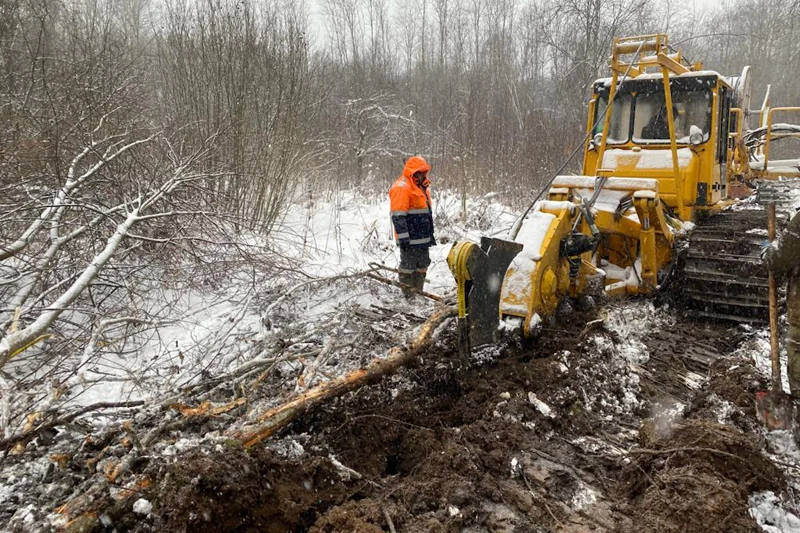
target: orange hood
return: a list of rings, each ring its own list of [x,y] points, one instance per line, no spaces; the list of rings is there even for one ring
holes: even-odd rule
[[[427,174],[431,167],[422,156],[412,156],[406,161],[403,173],[404,177],[410,182],[415,185],[413,174],[416,172],[422,172]],[[426,177],[422,185],[428,186],[430,182]]]

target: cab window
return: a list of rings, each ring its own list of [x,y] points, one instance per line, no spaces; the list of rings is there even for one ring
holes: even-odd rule
[[[617,145],[632,142],[639,144],[665,144],[670,142],[665,96],[661,79],[649,79],[647,80],[632,80],[624,83],[620,88],[613,106],[607,143]],[[711,79],[686,77],[670,80],[676,140],[677,144],[688,144],[692,131],[700,131],[703,135],[703,142],[707,141],[710,135],[712,103]],[[596,108],[595,120],[601,117],[607,106],[609,88],[598,83],[595,88],[598,100]],[[603,119],[592,131],[593,136],[602,131]]]
[[[616,98],[613,106],[607,143],[612,144],[622,144],[627,142],[630,137],[630,124],[632,95],[628,94],[618,94]],[[599,122],[595,127],[592,133],[592,137],[601,132],[604,125],[604,114],[607,107],[608,100],[606,96],[601,96],[598,100],[596,117],[595,120],[599,118]]]
[[[703,133],[703,142],[708,140],[710,132],[711,101],[711,93],[707,91],[695,91],[679,92],[672,92],[672,109],[674,120],[676,142],[680,144],[688,143],[690,134],[693,126]],[[637,143],[666,143],[670,142],[665,96],[663,92],[653,92],[651,93],[641,93],[636,96],[636,103],[633,130],[633,141]]]

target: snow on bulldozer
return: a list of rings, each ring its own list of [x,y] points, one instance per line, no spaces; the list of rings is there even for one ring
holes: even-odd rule
[[[508,239],[484,238],[481,243],[455,242],[447,260],[458,286],[459,336],[462,350],[494,341],[498,329],[518,328],[524,337],[534,336],[541,321],[553,316],[560,301],[585,295],[592,285],[599,285],[607,296],[653,295],[676,273],[678,242],[708,221],[718,220],[691,241],[681,276],[687,309],[708,317],[756,322],[767,322],[766,271],[758,257],[758,246],[764,239],[755,229],[766,228],[765,210],[757,203],[728,217],[730,205],[758,188],[759,197],[788,196],[763,184],[780,177],[800,177],[800,160],[770,160],[770,149],[776,140],[800,136],[800,127],[775,122],[776,115],[800,112],[800,108],[769,108],[769,90],[760,111],[750,111],[751,81],[749,66],[737,77],[728,77],[687,62],[680,51],[671,47],[665,34],[614,39],[610,61],[611,77],[594,81],[589,105],[581,175],[555,175],[510,232]],[[748,122],[757,116],[758,128],[748,130]]]

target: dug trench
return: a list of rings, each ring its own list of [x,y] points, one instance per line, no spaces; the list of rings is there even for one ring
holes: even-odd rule
[[[446,328],[418,364],[377,385],[365,387],[307,414],[270,442],[246,449],[237,444],[188,453],[176,459],[153,459],[145,470],[152,481],[146,493],[154,508],[146,518],[124,513],[113,517],[118,531],[413,532],[498,532],[601,531],[718,532],[760,531],[748,512],[748,495],[755,491],[780,490],[785,486],[780,470],[766,458],[751,398],[763,385],[750,362],[730,355],[747,332],[723,325],[698,323],[640,301],[629,312],[649,312],[651,330],[625,336],[602,313],[573,313],[545,329],[531,348],[508,347],[463,361],[454,350],[454,335]]]

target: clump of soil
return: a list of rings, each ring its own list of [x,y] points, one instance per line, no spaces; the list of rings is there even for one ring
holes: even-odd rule
[[[731,359],[726,359],[717,360],[710,368],[708,385],[694,397],[691,406],[687,411],[687,416],[693,418],[701,418],[716,419],[720,421],[728,421],[740,429],[748,433],[756,433],[759,427],[755,405],[755,396],[757,391],[770,389],[768,383],[757,372],[751,361],[743,358]],[[722,416],[729,420],[719,420]]]
[[[747,511],[748,494],[753,491],[778,490],[782,484],[782,473],[759,451],[762,447],[759,442],[736,428],[704,419],[692,419],[675,426],[668,436],[656,430],[652,423],[645,424],[640,432],[641,449],[632,452],[637,457],[625,468],[622,478],[626,486],[632,514],[642,519],[637,524],[637,531],[681,532],[688,531],[720,532],[737,531],[758,531]]]
[[[389,507],[374,499],[368,498],[362,500],[346,502],[331,509],[323,515],[309,531],[309,533],[335,533],[340,532],[363,533],[383,533],[388,526],[388,520],[392,520],[392,525],[401,524],[406,517],[402,515],[398,517],[397,509]]]
[[[718,532],[756,532],[761,530],[746,513],[747,493],[734,481],[709,475],[690,466],[685,466],[680,468],[673,468],[659,476],[659,488],[648,489],[634,508],[638,519],[636,526],[628,531],[650,531],[664,533],[681,533],[689,531]]]
[[[759,390],[768,390],[769,384],[757,372],[751,360],[740,358],[717,361],[710,369],[708,391],[732,403],[739,408],[743,410],[754,419],[756,415],[754,405],[755,392]]]
[[[194,450],[173,463],[155,467],[151,474],[156,477],[152,531],[258,531],[272,533],[303,530],[309,528],[320,511],[342,502],[352,494],[352,483],[342,479],[329,459],[305,456],[300,459],[279,458],[271,451],[262,449],[249,452],[238,446],[210,453]],[[140,524],[139,530],[147,530],[147,524]]]

